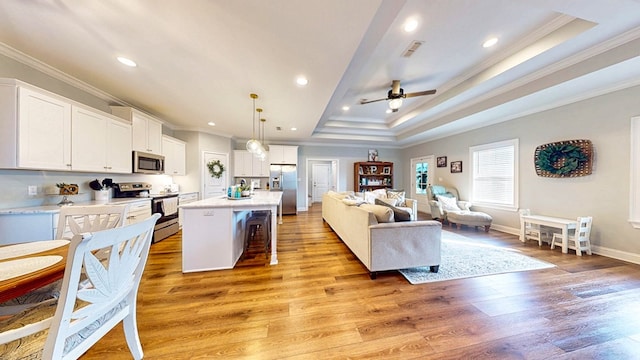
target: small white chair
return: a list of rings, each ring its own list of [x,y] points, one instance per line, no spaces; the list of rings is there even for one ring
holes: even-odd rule
[[[524,226],[524,232],[525,240],[537,240],[540,246],[542,246],[542,234],[539,225],[535,224],[526,223],[521,217],[531,215],[530,209],[519,209],[519,214],[521,222],[521,226]]]
[[[75,235],[71,241],[59,300],[50,300],[0,323],[0,359],[29,358],[58,359],[77,359],[122,320],[126,339],[129,349],[135,359],[142,359],[143,353],[137,330],[136,313],[136,300],[141,277],[147,260],[155,223],[161,215],[155,214],[145,220],[131,225],[90,233]],[[96,256],[96,252],[107,248],[109,256],[104,262]],[[80,286],[82,275],[86,274],[88,285]]]
[[[590,238],[592,223],[592,217],[578,217],[577,220],[578,224],[574,234],[570,234],[568,237],[568,248],[576,250],[576,256],[582,256],[582,252],[586,252],[588,255],[592,255],[591,249]],[[554,249],[556,245],[562,246],[562,234],[558,233],[554,233],[552,238],[551,249]]]

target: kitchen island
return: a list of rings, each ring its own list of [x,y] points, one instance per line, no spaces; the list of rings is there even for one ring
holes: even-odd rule
[[[246,221],[252,210],[271,210],[271,265],[277,264],[277,220],[278,208],[280,208],[280,223],[282,223],[282,192],[257,191],[252,197],[233,200],[224,198],[209,198],[179,206],[183,214],[182,239],[182,272],[190,272],[229,269],[233,268],[244,251],[244,235]]]

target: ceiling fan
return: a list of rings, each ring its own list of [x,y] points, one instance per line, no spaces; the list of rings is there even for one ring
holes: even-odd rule
[[[373,100],[361,99],[359,104],[366,104],[385,100],[389,100],[389,107],[393,112],[397,112],[402,104],[402,99],[414,97],[427,95],[431,95],[436,93],[435,89],[417,92],[409,93],[405,94],[403,89],[400,86],[400,80],[393,80],[391,90],[389,90],[386,98],[377,99]]]

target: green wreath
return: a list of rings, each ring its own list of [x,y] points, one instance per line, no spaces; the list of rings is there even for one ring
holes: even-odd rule
[[[548,146],[541,150],[539,152],[535,162],[539,168],[552,174],[562,175],[566,175],[579,168],[581,165],[589,160],[587,155],[581,147],[569,144],[549,144]]]
[[[211,161],[207,163],[208,170],[212,177],[219,178],[221,177],[225,169],[223,164],[218,160],[214,160],[216,161]]]

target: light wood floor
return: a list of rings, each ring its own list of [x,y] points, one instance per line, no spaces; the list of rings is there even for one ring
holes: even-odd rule
[[[595,255],[579,257],[540,247],[533,241],[522,244],[515,236],[493,231],[486,233],[469,229],[453,230],[478,241],[517,249],[526,254],[556,264],[556,268],[411,286],[398,272],[380,273],[377,280],[370,280],[366,270],[321,219],[320,206],[316,205],[307,213],[284,217],[284,224],[279,227],[278,266],[269,266],[258,246],[233,270],[183,274],[181,270],[181,243],[179,234],[153,245],[139,294],[138,325],[146,359],[545,359],[640,359],[640,266]],[[121,327],[117,327],[88,352],[82,359],[130,359]]]

